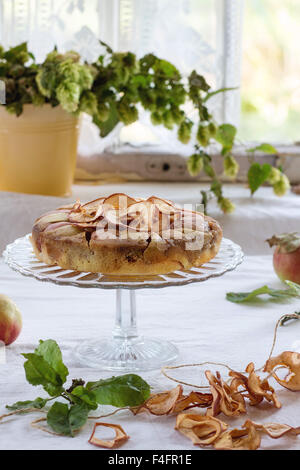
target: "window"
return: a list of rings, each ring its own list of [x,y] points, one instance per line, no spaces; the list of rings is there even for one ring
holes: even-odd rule
[[[0,0],[0,43],[8,46],[27,40],[38,60],[42,60],[46,53],[56,44],[63,50],[71,48],[77,50],[88,60],[95,60],[101,49],[97,38],[101,38],[117,50],[133,50],[139,56],[150,51],[175,63],[182,72],[187,74],[194,68],[204,74],[213,88],[241,86],[240,90],[216,96],[211,105],[219,121],[225,121],[239,124],[239,137],[244,141],[263,141],[284,142],[299,141],[300,117],[300,56],[296,53],[299,39],[300,5],[299,0],[227,0]],[[160,127],[152,127],[147,114],[142,112],[140,121],[127,128],[119,128],[107,138],[100,140],[88,120],[84,127],[81,148],[83,152],[97,152],[113,144],[115,149],[127,143],[136,147],[151,145],[159,151],[164,150],[189,153],[190,149],[178,143],[175,134]],[[242,79],[240,84],[240,72],[242,68]],[[89,145],[84,144],[88,137]]]
[[[73,48],[89,60],[96,58],[100,50],[98,38],[102,39],[118,50],[131,50],[140,55],[150,51],[175,63],[182,72],[187,74],[194,69],[201,71],[206,77],[213,88],[228,86],[238,86],[240,78],[240,50],[242,1],[230,0],[0,0],[0,42],[6,46],[28,41],[30,48],[40,61],[55,44],[62,50]],[[166,148],[170,151],[190,153],[190,149],[178,144],[175,133],[151,125],[147,113],[141,113],[141,121],[127,128],[118,129],[107,138],[100,140],[97,132],[88,121],[84,124],[80,148],[83,153],[98,152],[109,145],[114,144],[115,148],[126,143],[136,146],[153,145],[159,152]],[[239,116],[239,92],[235,91],[211,100],[211,104],[218,119],[237,123]]]
[[[248,140],[282,142],[300,141],[300,56],[298,52],[299,42],[300,4],[299,0],[245,0],[243,39],[243,50],[241,92],[241,116],[239,134],[243,140]]]

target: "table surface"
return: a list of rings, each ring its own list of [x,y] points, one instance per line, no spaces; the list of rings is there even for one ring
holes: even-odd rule
[[[291,313],[299,309],[299,300],[289,301],[285,303],[269,302],[260,302],[250,305],[233,304],[225,300],[226,291],[247,291],[266,284],[275,287],[281,286],[273,271],[271,256],[262,241],[274,231],[297,230],[300,198],[292,196],[276,200],[269,191],[264,191],[252,204],[248,201],[244,188],[237,189],[229,188],[235,199],[240,199],[246,212],[240,206],[236,214],[222,219],[226,235],[241,243],[247,255],[243,263],[236,270],[218,278],[202,283],[156,290],[152,289],[137,291],[138,323],[140,331],[146,336],[155,336],[170,340],[179,347],[180,355],[176,363],[188,363],[209,361],[226,363],[237,370],[243,370],[250,361],[254,361],[259,368],[267,358],[271,345],[276,321],[284,313]],[[75,359],[73,349],[79,342],[109,335],[114,321],[114,292],[97,289],[86,289],[42,283],[14,272],[0,261],[0,278],[1,292],[11,297],[18,305],[23,315],[23,330],[17,341],[6,349],[6,363],[0,365],[0,414],[5,413],[5,404],[45,395],[42,389],[27,384],[24,374],[22,352],[30,352],[36,347],[39,339],[55,339],[61,347],[65,361],[70,371],[70,378],[81,377],[87,380],[95,380],[113,375],[106,371],[84,368]],[[130,440],[121,449],[193,449],[190,441],[174,430],[175,417],[157,417],[144,414],[135,417],[125,410],[104,420],[108,422],[121,424],[130,436]],[[37,417],[37,413],[32,415],[14,416],[0,423],[0,449],[96,449],[87,442],[93,426],[91,420],[74,439],[49,435],[31,427],[30,422]],[[219,416],[234,427],[243,423],[248,417],[258,422],[276,422],[300,426],[298,395],[280,387],[275,381],[273,385],[283,406],[279,411],[265,403],[256,408],[248,407],[249,415],[229,420],[225,417]],[[11,216],[7,203],[17,211],[22,207],[27,207],[27,216],[55,206],[53,199],[4,193],[0,195],[1,204],[0,211],[2,245],[10,240],[3,226],[3,214],[14,221],[15,211]],[[199,186],[177,185],[165,187],[161,184],[160,193],[157,188],[143,187],[144,195],[154,193],[177,200],[189,202],[197,197]],[[299,326],[296,321],[281,329],[275,353],[287,350],[300,351]],[[300,437],[290,437],[274,440],[263,437],[262,449],[300,449]],[[176,385],[162,376],[158,370],[140,374],[157,390],[171,388]],[[199,369],[180,372],[185,380],[201,383],[203,379]],[[96,187],[76,187],[74,192],[83,199],[89,199]],[[121,190],[138,196],[138,184],[128,185]],[[24,217],[18,226],[21,235],[28,231],[28,221]],[[113,192],[113,188],[104,186],[102,193]],[[106,413],[107,409],[101,407],[97,412]],[[238,224],[243,216],[244,224]],[[281,221],[276,220],[280,212]]]

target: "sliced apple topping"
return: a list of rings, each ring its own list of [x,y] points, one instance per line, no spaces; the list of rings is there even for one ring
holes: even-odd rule
[[[190,210],[185,210],[176,206],[171,202],[158,197],[152,196],[147,199],[133,198],[123,193],[116,193],[106,197],[102,197],[82,205],[79,200],[68,209],[61,209],[46,214],[39,219],[39,224],[43,224],[42,231],[47,227],[47,231],[66,230],[62,228],[67,224],[75,229],[74,233],[85,232],[93,233],[93,240],[103,240],[112,239],[133,240],[146,242],[153,239],[154,233],[159,236],[163,246],[169,240],[183,240],[187,242],[204,241],[202,235],[209,230],[203,214]],[[62,221],[63,225],[56,225]]]
[[[83,205],[76,203],[73,208],[69,215],[69,222],[83,224],[94,222],[100,218],[103,214],[103,204],[104,198],[100,198]]]
[[[148,197],[148,201],[157,206],[161,212],[165,214],[169,214],[180,213],[181,211],[181,209],[176,207],[169,201],[153,196],[149,198]]]
[[[46,234],[51,232],[51,236],[55,235],[55,237],[58,237],[73,236],[83,232],[79,228],[72,225],[71,223],[67,222],[62,222],[60,223],[55,223],[50,225],[45,229],[43,233],[47,236],[48,235]]]
[[[62,211],[55,210],[57,211],[52,211],[45,214],[38,219],[37,219],[36,223],[43,225],[52,224],[50,223],[67,221],[68,219],[68,211]]]
[[[134,204],[138,201],[135,199],[130,197],[123,193],[115,193],[115,194],[109,196],[109,197],[105,198],[103,202],[105,206],[110,206],[118,210],[129,207],[133,204]]]

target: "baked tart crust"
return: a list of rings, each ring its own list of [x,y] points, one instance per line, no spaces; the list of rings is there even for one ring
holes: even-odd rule
[[[33,227],[31,240],[34,251],[38,259],[49,265],[57,265],[65,269],[78,271],[120,275],[153,274],[164,274],[179,270],[187,270],[194,266],[198,267],[215,257],[218,252],[222,237],[222,230],[215,220],[198,212],[181,208],[169,201],[153,196],[147,199],[133,198],[121,193],[82,204],[78,201],[73,205],[61,207],[54,211],[48,212],[37,219]]]

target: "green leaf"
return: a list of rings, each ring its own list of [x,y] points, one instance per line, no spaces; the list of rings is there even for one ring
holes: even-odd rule
[[[99,42],[106,50],[109,54],[112,54],[113,52],[112,48],[106,43],[104,41],[100,40],[99,41]]]
[[[110,102],[109,113],[108,118],[104,121],[100,121],[95,115],[93,118],[93,122],[99,127],[100,131],[100,136],[102,137],[106,137],[114,128],[118,123],[119,121],[116,105],[113,101],[111,104]]]
[[[88,407],[84,404],[75,404],[70,407],[69,415],[68,417],[72,434],[74,433],[72,432],[79,430],[86,422],[88,418],[89,411]]]
[[[33,353],[23,354],[23,356],[28,360],[24,363],[24,367],[27,381],[31,384],[35,386],[42,385],[45,391],[51,396],[57,396],[61,394],[63,390],[63,383],[60,377],[45,360],[45,359],[38,355]]]
[[[291,281],[287,280],[285,280],[284,283],[289,286],[289,289],[287,290],[291,296],[300,296],[300,285]]]
[[[297,284],[290,281],[285,281],[285,284],[290,288],[284,290],[282,289],[272,289],[266,285],[260,288],[254,290],[250,292],[243,292],[237,293],[231,292],[226,294],[226,299],[232,302],[237,303],[248,302],[254,300],[258,297],[262,295],[268,295],[272,298],[279,300],[284,300],[288,298],[295,297],[300,297],[300,285]]]
[[[98,406],[95,393],[92,391],[88,390],[83,386],[77,386],[77,387],[73,389],[72,393],[70,395],[71,398],[75,397],[78,398],[87,405],[88,408],[91,409],[95,410],[99,407]]]
[[[270,144],[266,143],[263,143],[255,147],[248,149],[247,148],[247,152],[253,153],[257,151],[258,151],[269,154],[277,154],[278,152],[275,147]]]
[[[66,404],[59,402],[55,402],[52,406],[48,412],[47,417],[47,424],[57,433],[69,436],[74,436],[74,432],[78,430],[86,423],[88,416],[89,411],[87,407],[83,404],[80,405],[76,404],[70,407]]]
[[[254,290],[250,292],[242,292],[238,293],[230,292],[226,294],[226,299],[232,302],[238,303],[243,302],[247,302],[252,300],[261,295],[270,293],[270,289],[267,285],[262,287]]]
[[[48,400],[39,397],[32,401],[21,401],[17,402],[12,405],[7,405],[6,407],[7,409],[12,411],[31,408],[40,409],[44,408]]]
[[[257,161],[250,166],[248,173],[248,181],[251,192],[251,194],[254,194],[257,190],[268,178],[272,169],[271,165],[266,163],[261,165]]]
[[[222,154],[226,154],[228,152],[232,149],[237,130],[236,127],[230,124],[221,124],[216,131],[215,140],[221,144],[223,148],[222,153]]]
[[[176,78],[179,74],[179,73],[176,67],[171,63],[163,59],[157,59],[154,64],[152,69],[156,72],[164,74],[166,77],[171,78]]]
[[[65,382],[68,374],[68,370],[62,361],[62,357],[61,352],[56,342],[52,340],[48,340],[46,341],[41,341],[38,347],[36,348],[34,353],[24,354],[23,355],[27,360],[24,365],[27,381],[33,385],[42,385],[50,396],[58,396],[63,390],[62,386]]]
[[[47,414],[47,422],[50,427],[56,432],[60,434],[68,435],[72,435],[69,420],[68,418],[69,414],[69,405],[58,402],[55,402],[50,409]]]
[[[87,385],[87,389],[94,392],[96,397],[97,403],[101,404],[110,405],[117,407],[136,406],[144,402],[150,395],[150,387],[140,376],[133,374],[126,374],[126,375],[110,378],[106,380],[100,380],[96,382],[89,382]]]
[[[11,48],[3,54],[4,59],[11,62],[19,62],[21,58],[21,62],[24,63],[28,57],[29,56],[26,42],[23,42],[23,43]]]
[[[55,371],[60,377],[63,383],[65,383],[69,372],[67,368],[64,364],[62,358],[62,354],[60,349],[56,341],[50,339],[45,341],[41,340],[39,346],[35,349],[35,353],[39,355],[44,358],[47,362]]]

